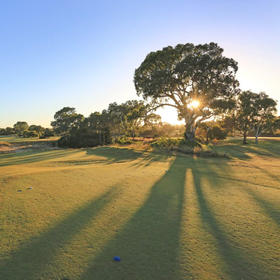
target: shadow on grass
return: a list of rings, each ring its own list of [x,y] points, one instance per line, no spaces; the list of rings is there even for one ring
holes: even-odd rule
[[[254,275],[264,276],[258,279],[267,279],[264,271],[255,260],[250,251],[236,246],[230,242],[230,238],[224,226],[216,215],[212,205],[208,200],[203,189],[202,180],[207,180],[212,188],[223,188],[224,184],[219,177],[220,172],[230,172],[227,161],[199,159],[188,157],[176,157],[169,169],[152,187],[146,200],[131,218],[105,246],[100,253],[91,260],[87,269],[79,278],[85,280],[95,279],[150,280],[155,279],[166,280],[172,279],[176,280],[193,279],[190,266],[185,268],[185,275],[181,275],[180,268],[180,236],[182,229],[182,211],[189,206],[184,204],[186,173],[187,169],[191,170],[193,175],[195,192],[198,204],[200,217],[207,232],[211,235],[220,258],[226,279],[257,279]],[[111,190],[99,198],[89,203],[69,216],[53,228],[30,242],[13,253],[10,259],[0,263],[0,279],[10,279],[35,280],[56,254],[57,248],[61,248],[92,219],[105,205],[110,202],[115,192]],[[87,150],[87,153],[105,157],[104,161],[108,163],[132,161],[140,158],[145,166],[155,161],[164,160],[164,157],[155,158],[152,153],[145,158],[145,154],[124,148],[103,147]],[[118,255],[122,258],[122,263],[114,263],[112,257]],[[265,206],[269,211],[273,212],[271,206]]]
[[[174,157],[174,155],[172,156],[173,155],[166,153],[152,152],[148,152],[144,154],[140,161],[135,162],[132,166],[137,166],[135,167],[142,166],[148,166],[153,163],[156,162],[165,162],[171,158],[172,157]]]
[[[273,189],[280,190],[280,187],[270,186],[272,185],[259,184],[255,182],[250,182],[252,181],[242,179],[234,178],[227,176],[219,176],[221,175],[217,176],[221,179],[228,180],[232,181],[236,183],[247,184],[251,185],[265,188],[269,188]]]
[[[81,277],[82,280],[93,279],[135,279],[162,279],[180,279],[179,272],[179,238],[181,230],[181,220],[183,205],[185,182],[186,167],[184,158],[178,158],[174,160],[169,169],[161,179],[153,186],[147,199],[144,203],[134,215],[114,238],[106,245],[101,254],[97,255],[91,262],[91,264]],[[122,260],[121,264],[115,263],[111,259],[117,255],[121,256]]]
[[[0,262],[0,280],[7,280],[13,279],[20,280],[35,280],[40,279],[40,275],[52,260],[56,253],[61,248],[76,234],[88,224],[117,194],[116,187],[111,187],[106,193],[95,199],[90,201],[83,206],[72,213],[52,228],[41,234],[40,236],[32,238],[21,247],[13,252],[11,256],[6,260]]]
[[[71,160],[55,162],[58,164],[80,165],[99,164],[107,164],[131,162],[135,160],[141,160],[132,164],[132,166],[147,166],[155,162],[161,161],[165,161],[171,156],[167,154],[141,151],[136,151],[132,149],[127,148],[109,147],[99,147],[97,148],[87,149],[86,151],[87,155],[95,155],[104,158],[98,159],[93,159]]]
[[[95,279],[121,279],[125,280],[132,279],[163,279],[192,279],[191,267],[185,267],[183,276],[180,267],[180,240],[182,212],[189,205],[184,205],[186,171],[190,169],[193,175],[195,192],[202,222],[207,232],[211,235],[221,261],[220,265],[225,279],[237,280],[253,278],[257,275],[265,277],[265,273],[259,265],[253,253],[233,243],[223,224],[219,220],[203,191],[202,180],[208,181],[211,187],[225,187],[218,175],[220,171],[230,171],[225,163],[217,163],[216,167],[213,160],[196,159],[189,157],[177,157],[163,177],[153,186],[147,199],[134,215],[104,248],[101,253],[93,258],[88,268],[80,278],[84,280]],[[112,262],[112,257],[117,255],[122,257],[121,264]]]
[[[280,156],[280,141],[266,140],[260,141],[260,143],[258,144],[254,144],[252,140],[250,140],[248,145],[242,145],[241,142],[232,143],[222,142],[222,144],[219,144],[213,147],[216,151],[228,154],[230,157],[235,158],[246,160],[251,158],[250,154],[254,154],[260,156],[271,157],[276,158]]]
[[[0,166],[6,166],[24,164],[38,162],[57,158],[66,156],[75,153],[79,152],[79,150],[71,150],[65,149],[67,150],[56,150],[38,151],[20,152],[5,154],[0,155]]]
[[[270,217],[280,228],[280,211],[278,207],[278,209],[269,202],[265,200],[259,195],[254,191],[248,188],[246,190],[247,193],[251,195],[251,196],[264,211],[268,217]]]
[[[112,163],[118,163],[135,160],[136,159],[143,156],[143,152],[136,151],[132,149],[127,148],[109,147],[99,147],[97,148],[87,149],[87,155],[93,155],[100,156],[105,158],[103,161],[101,158],[100,162],[104,162],[109,164]]]
[[[211,235],[215,243],[216,249],[223,261],[224,272],[227,276],[227,279],[237,280],[244,279],[251,279],[252,273],[257,272],[257,276],[264,274],[254,261],[254,258],[250,252],[236,247],[230,241],[229,237],[224,228],[224,225],[220,223],[213,211],[212,207],[205,196],[201,182],[204,178],[209,182],[211,187],[215,187],[218,185],[224,185],[219,181],[219,177],[214,173],[210,174],[210,173],[201,172],[201,165],[198,160],[193,160],[192,171],[194,183],[201,219],[205,228]]]
[[[253,165],[251,162],[251,165],[255,168],[259,170],[266,175],[267,175],[272,179],[278,182],[279,184],[280,182],[280,177],[279,175],[275,175],[275,174],[267,170],[256,165]]]

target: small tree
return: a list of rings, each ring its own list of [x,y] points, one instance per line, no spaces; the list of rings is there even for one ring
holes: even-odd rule
[[[220,126],[224,129],[226,130],[227,134],[229,134],[229,133],[233,136],[235,136],[236,124],[236,122],[235,115],[231,113],[231,114],[223,116],[223,117],[219,122]]]
[[[25,138],[33,138],[38,137],[38,135],[36,131],[33,131],[27,130],[25,131],[24,131],[22,136]]]
[[[43,126],[37,125],[31,125],[28,130],[36,133],[38,137],[40,137],[44,134],[45,128],[41,127]]]
[[[28,126],[27,122],[23,121],[19,121],[13,126],[14,128],[14,130],[18,136],[22,136],[24,132],[24,131],[28,130],[29,126]]]
[[[11,127],[6,127],[6,135],[10,135],[15,134],[15,129]]]
[[[271,127],[271,131],[272,129],[273,133],[277,132],[277,130],[280,130],[280,116],[276,117],[275,117],[273,121]]]
[[[103,113],[96,112],[92,113],[89,117],[85,119],[84,124],[83,126],[88,128],[88,130],[94,131],[98,137],[99,141],[99,145],[109,144],[111,141],[111,129],[113,122],[111,122],[111,119],[109,114],[106,109],[101,112]]]
[[[41,134],[41,138],[45,138],[50,137],[55,135],[53,130],[49,128],[46,128],[43,134],[42,136]]]
[[[217,139],[218,140],[222,140],[226,138],[227,136],[227,131],[221,127],[219,123],[214,121],[207,121],[209,122],[204,122],[200,124],[200,128],[205,131],[206,141],[206,143],[209,143],[209,140]]]
[[[142,101],[134,100],[130,100],[126,102],[119,105],[116,103],[110,103],[107,111],[111,118],[112,122],[117,128],[119,135],[122,134],[133,137],[135,137],[140,128],[144,123],[147,118],[149,118],[150,110],[149,106]]]
[[[263,92],[261,92],[261,93],[257,95],[254,106],[255,110],[255,116],[253,117],[255,136],[255,143],[258,144],[258,138],[265,129],[267,129],[272,126],[275,119],[275,115],[277,111],[276,106],[277,105],[276,101],[271,98],[269,98],[269,96]]]
[[[258,138],[261,133],[269,124],[274,117],[274,113],[276,112],[276,102],[272,99],[268,97],[265,93],[258,94],[251,91],[243,91],[238,97],[236,104],[235,116],[237,125],[239,130],[243,133],[243,144],[247,144],[247,136],[249,131],[252,130],[255,132],[255,142],[258,143]]]
[[[61,135],[67,134],[72,128],[76,127],[76,128],[80,126],[84,119],[84,116],[76,113],[76,109],[74,108],[69,107],[65,107],[55,113],[54,117],[55,121],[51,122],[51,124],[56,134]]]

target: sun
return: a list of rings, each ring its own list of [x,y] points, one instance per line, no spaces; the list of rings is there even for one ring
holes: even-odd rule
[[[195,109],[199,107],[200,103],[198,100],[194,100],[187,106],[190,108],[191,108]]]

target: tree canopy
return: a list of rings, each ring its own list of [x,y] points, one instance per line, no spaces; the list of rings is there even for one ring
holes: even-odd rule
[[[79,126],[82,122],[84,119],[83,115],[79,114],[76,113],[76,109],[75,108],[67,107],[62,108],[62,109],[55,113],[54,117],[55,121],[51,122],[51,126],[52,125],[55,132],[55,133],[60,134],[65,134],[71,130],[71,128],[75,127],[79,127]]]
[[[147,56],[140,66],[135,70],[134,81],[137,94],[145,99],[150,99],[156,108],[160,106],[171,106],[177,109],[178,113],[178,117],[185,120],[186,128],[185,138],[192,140],[194,136],[196,128],[199,123],[233,106],[232,98],[237,92],[238,82],[235,75],[238,68],[235,60],[223,56],[223,49],[214,43],[196,45],[190,43],[186,44],[179,44],[175,47],[170,46],[149,54]]]
[[[236,107],[234,116],[239,130],[243,133],[243,143],[246,144],[247,142],[247,135],[250,130],[254,130],[257,144],[258,138],[262,132],[275,122],[275,114],[277,111],[276,107],[277,103],[264,92],[259,93],[255,93],[251,91],[244,91],[239,94],[236,104]]]
[[[19,122],[15,123],[13,127],[14,127],[14,131],[20,136],[22,136],[24,132],[24,131],[28,130],[29,126],[27,122],[23,121],[17,121]]]

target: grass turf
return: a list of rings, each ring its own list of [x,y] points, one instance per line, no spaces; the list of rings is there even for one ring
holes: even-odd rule
[[[148,279],[245,279],[280,279],[280,173],[280,141],[262,140],[258,146],[253,144],[242,146],[234,140],[222,142],[213,148],[220,152],[229,154],[231,158],[200,158],[188,156],[175,156],[143,152],[121,147],[102,147],[78,150],[60,150],[19,152],[0,155],[0,280],[7,280],[94,279]],[[121,256],[121,262],[113,262],[113,256]]]

